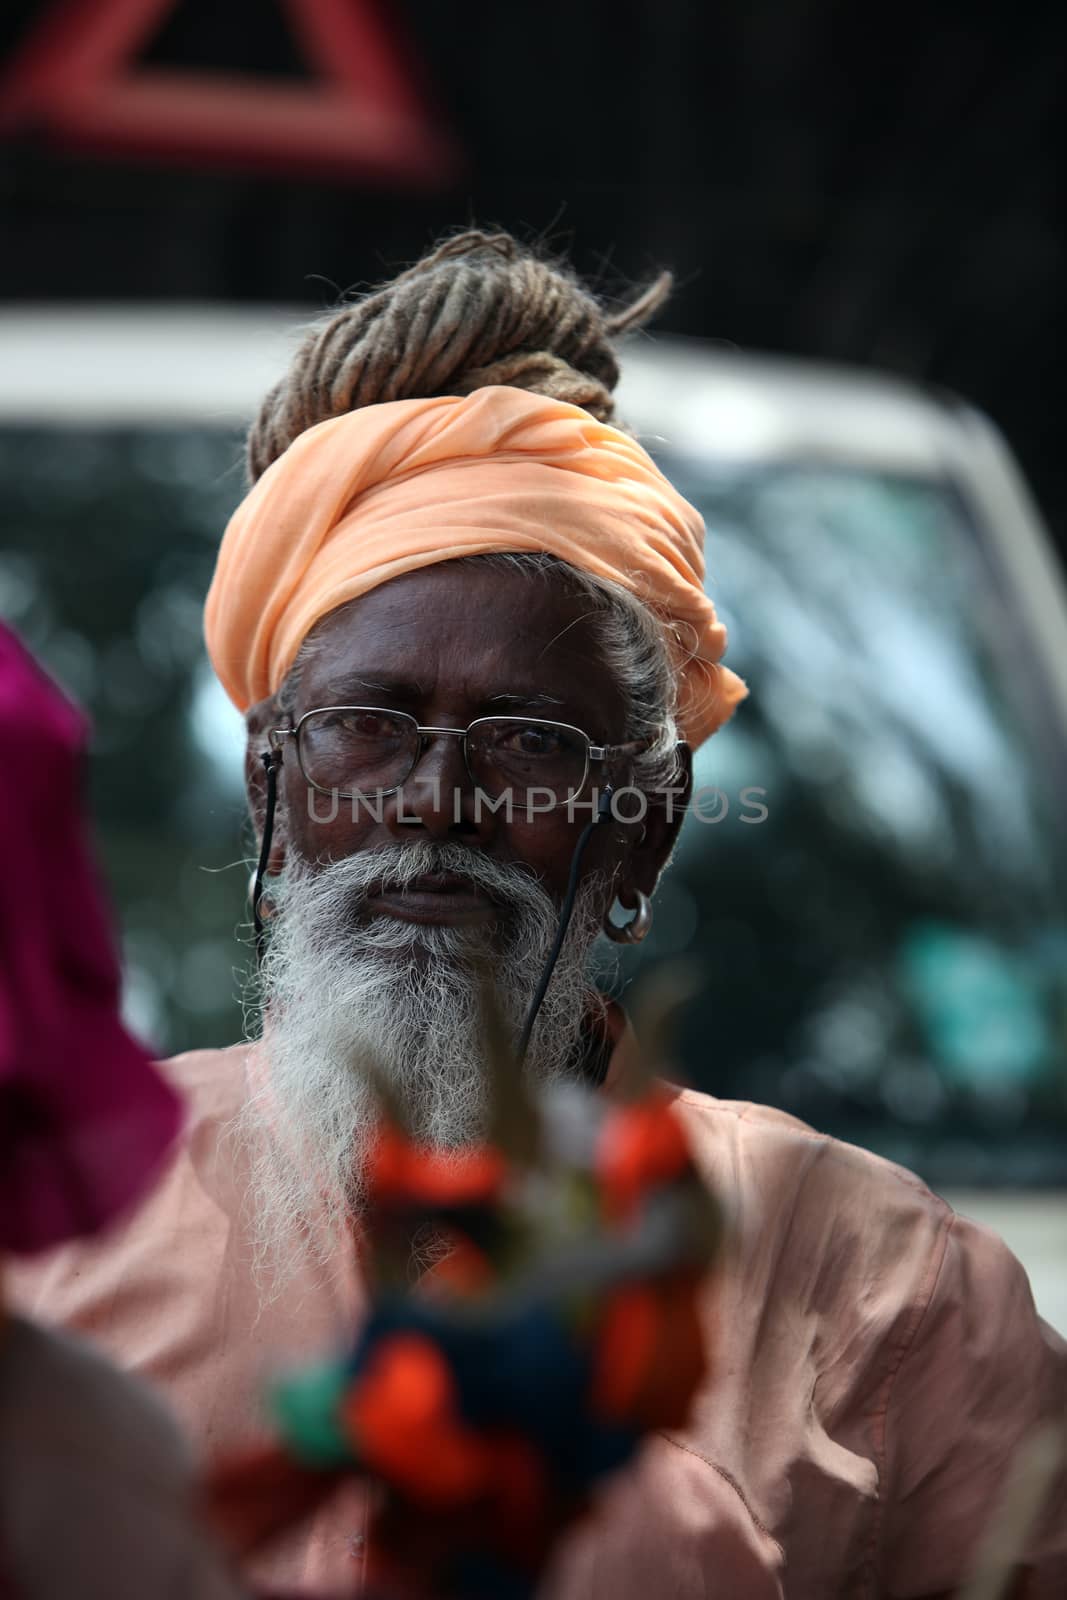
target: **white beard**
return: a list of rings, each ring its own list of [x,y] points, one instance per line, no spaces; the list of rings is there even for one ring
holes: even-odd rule
[[[251,1094],[231,1130],[250,1160],[249,1223],[261,1291],[269,1301],[308,1257],[327,1267],[361,1208],[363,1165],[375,1127],[376,1105],[366,1063],[394,1090],[417,1137],[442,1147],[462,1146],[482,1133],[486,1108],[485,1075],[479,1025],[479,971],[488,961],[506,1023],[517,1040],[558,927],[558,908],[540,884],[521,868],[503,866],[467,847],[421,841],[353,855],[321,867],[297,862],[271,896],[276,907],[269,949],[261,969],[265,1079]],[[592,873],[581,883],[568,933],[531,1037],[524,1072],[540,1084],[572,1075],[579,1068],[583,1029],[603,1006],[586,973],[607,889],[604,877]],[[508,907],[501,922],[474,928],[449,928],[360,915],[366,893],[386,878],[400,885],[428,872],[460,871]]]

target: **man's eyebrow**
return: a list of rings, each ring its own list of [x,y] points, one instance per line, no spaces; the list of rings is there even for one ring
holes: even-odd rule
[[[549,695],[541,691],[535,691],[527,694],[503,693],[489,697],[485,703],[494,706],[510,706],[524,709],[535,706],[558,708],[564,706],[566,702],[560,698]]]
[[[358,704],[368,695],[400,707],[422,700],[425,693],[424,686],[414,680],[393,678],[386,674],[351,676],[339,674],[336,678],[328,678],[322,688],[320,705]],[[553,711],[565,706],[567,701],[540,690],[525,692],[506,692],[487,697],[482,704],[499,710],[525,712],[537,710]]]
[[[327,680],[326,691],[333,697],[331,704],[355,703],[362,694],[368,694],[391,696],[401,700],[415,700],[423,695],[423,687],[415,681],[378,677],[352,677],[346,676]]]

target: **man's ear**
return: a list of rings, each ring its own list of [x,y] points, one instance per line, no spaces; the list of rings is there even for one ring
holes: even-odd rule
[[[255,831],[258,851],[262,838],[266,814],[267,782],[262,756],[270,749],[269,731],[279,723],[280,714],[275,699],[273,695],[251,707],[246,714],[247,735],[244,768],[247,804]],[[285,806],[281,803],[282,772],[279,766],[277,774],[278,781],[271,851],[266,868],[267,874],[272,876],[281,872],[284,866],[286,850]]]
[[[633,904],[633,890],[639,890],[651,897],[674,848],[692,793],[692,751],[686,742],[679,742],[676,748],[677,776],[669,789],[647,792],[648,805],[643,827],[629,853],[618,881],[617,897],[623,905]]]

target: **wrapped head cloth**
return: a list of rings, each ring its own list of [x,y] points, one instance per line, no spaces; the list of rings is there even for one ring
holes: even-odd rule
[[[271,465],[232,516],[224,537],[206,608],[206,637],[212,663],[231,700],[242,711],[277,691],[313,626],[334,609],[402,574],[458,557],[497,552],[547,552],[580,570],[621,584],[649,606],[665,625],[678,678],[678,722],[683,736],[695,747],[724,723],[747,691],[740,678],[721,664],[727,634],[704,590],[703,521],[634,439],[570,403],[509,386],[488,386],[461,397],[406,399],[365,406],[306,429]]]

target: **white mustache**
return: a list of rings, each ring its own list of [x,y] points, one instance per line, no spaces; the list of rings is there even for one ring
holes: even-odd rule
[[[445,873],[458,874],[503,907],[517,912],[535,907],[542,909],[548,892],[528,869],[518,864],[501,863],[475,849],[453,843],[432,841],[423,839],[359,852],[330,864],[331,881],[339,894],[352,895],[352,910],[359,910],[369,895],[385,888],[403,890],[422,876]]]

